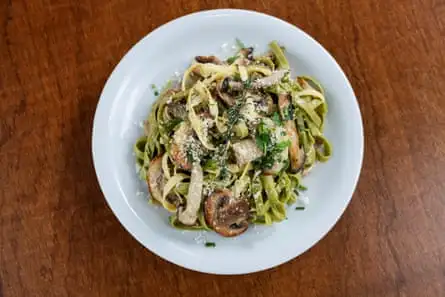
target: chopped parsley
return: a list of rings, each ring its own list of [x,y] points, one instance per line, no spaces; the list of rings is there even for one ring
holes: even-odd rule
[[[224,179],[228,177],[229,173],[227,166],[227,157],[228,145],[226,145],[230,139],[233,135],[233,127],[238,121],[242,119],[242,116],[240,112],[242,107],[245,102],[245,94],[243,94],[236,99],[236,103],[227,110],[228,121],[227,124],[227,131],[223,135],[222,139],[223,143],[219,147],[216,153],[217,159],[219,162],[219,166],[221,167],[219,175],[220,179]]]
[[[285,149],[291,144],[291,141],[289,140],[285,141],[278,143],[271,149],[271,152],[278,153],[280,153]]]
[[[299,206],[295,207],[295,210],[305,210],[305,207],[303,206]]]
[[[159,92],[155,84],[151,84],[151,89],[153,90],[153,94],[156,96],[159,96]]]
[[[303,185],[299,184],[297,188],[298,188],[298,190],[302,191],[306,191],[307,189],[307,187]]]
[[[205,245],[205,247],[216,247],[216,243],[212,242],[206,242]]]
[[[264,155],[256,160],[255,160],[254,164],[257,168],[262,169],[268,169],[272,168],[276,161],[279,161],[280,155],[291,143],[289,140],[278,142],[273,141],[271,136],[273,132],[267,126],[262,120],[257,126],[256,137],[255,136],[257,146],[262,150]]]
[[[163,124],[163,127],[166,133],[168,134],[173,131],[174,128],[184,120],[177,118],[166,122],[166,123]]]
[[[257,128],[256,139],[257,146],[265,153],[267,152],[268,148],[271,144],[272,142],[269,129],[267,128],[266,124],[262,121],[258,124]]]
[[[223,180],[225,180],[229,175],[228,167],[224,164],[221,168],[220,170],[219,177]]]
[[[244,83],[244,88],[247,89],[251,88],[252,84],[252,83],[251,79],[247,79]]]
[[[281,120],[278,112],[274,112],[273,116],[272,117],[272,121],[273,119],[274,123],[280,126],[282,125],[282,121]]]
[[[192,146],[188,146],[186,149],[186,155],[188,162],[193,164],[195,160],[192,148],[190,147]]]
[[[231,130],[236,123],[241,119],[241,116],[240,111],[243,104],[243,101],[241,100],[237,100],[235,104],[227,110],[228,120],[228,130]]]
[[[282,114],[284,122],[285,121],[289,120],[293,120],[293,112],[294,108],[293,108],[292,104],[289,104],[289,106],[283,109]]]

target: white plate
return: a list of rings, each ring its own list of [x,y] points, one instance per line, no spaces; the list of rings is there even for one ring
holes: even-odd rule
[[[188,15],[170,22],[153,31],[134,46],[125,56],[114,70],[103,89],[95,115],[93,131],[93,159],[99,183],[109,205],[124,227],[144,246],[164,259],[189,269],[216,274],[239,274],[255,272],[276,266],[298,256],[319,241],[333,226],[342,214],[350,201],[360,173],[363,153],[363,136],[361,116],[352,88],[341,68],[325,49],[309,36],[296,27],[274,17],[250,11],[236,10],[213,10]],[[288,210],[288,220],[270,227],[250,227],[247,232],[237,238],[227,239],[211,233],[188,231],[184,233],[168,226],[168,214],[163,210],[147,203],[147,191],[145,183],[138,180],[132,148],[135,141],[142,133],[141,123],[146,117],[155,98],[150,84],[161,86],[176,72],[182,72],[191,62],[194,56],[211,54],[232,56],[235,37],[241,39],[245,44],[256,46],[258,51],[266,51],[268,42],[275,40],[284,45],[294,74],[306,74],[318,78],[326,89],[329,108],[325,133],[333,144],[334,152],[332,159],[325,164],[319,164],[303,182],[309,189],[306,194],[311,201],[305,211],[296,211],[291,206]],[[216,242],[216,248],[205,248],[204,241]]]

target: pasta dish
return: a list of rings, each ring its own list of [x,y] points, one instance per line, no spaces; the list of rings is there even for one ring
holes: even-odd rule
[[[300,193],[306,189],[301,183],[302,178],[319,162],[326,162],[332,154],[331,145],[322,133],[328,108],[323,88],[317,80],[307,76],[293,77],[283,48],[275,41],[271,42],[267,53],[255,55],[253,47],[246,47],[238,41],[239,49],[235,55],[225,60],[212,56],[197,56],[178,82],[169,82],[158,95],[144,124],[144,135],[137,140],[134,147],[140,178],[147,182],[152,202],[160,205],[171,213],[169,221],[174,228],[193,230],[212,230],[225,237],[237,236],[247,230],[250,224],[270,224],[284,220],[291,204],[298,203]],[[298,204],[297,210],[305,206]]]

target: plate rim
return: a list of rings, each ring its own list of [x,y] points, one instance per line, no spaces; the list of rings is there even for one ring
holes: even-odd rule
[[[357,187],[363,164],[364,150],[364,140],[363,121],[358,101],[354,91],[345,73],[334,57],[316,40],[311,36],[295,25],[271,15],[251,10],[235,9],[215,9],[196,12],[185,15],[172,20],[158,27],[147,34],[129,49],[114,68],[107,80],[101,92],[94,116],[92,131],[92,155],[94,168],[99,185],[105,199],[108,205],[124,229],[143,246],[151,252],[163,259],[169,262],[190,270],[211,274],[228,275],[232,275],[247,274],[271,269],[287,262],[305,253],[313,247],[329,233],[338,222],[346,210]],[[239,15],[244,14],[252,15],[272,20],[288,27],[289,29],[298,31],[320,47],[329,57],[341,73],[354,99],[354,108],[358,117],[359,131],[360,136],[358,146],[360,157],[360,161],[353,167],[356,169],[351,184],[350,194],[341,212],[335,215],[335,219],[331,225],[322,232],[321,236],[304,250],[298,254],[289,255],[284,258],[277,261],[272,265],[258,265],[253,268],[247,268],[243,267],[237,271],[224,271],[199,265],[188,265],[163,253],[159,249],[149,245],[137,231],[137,226],[133,223],[138,222],[138,217],[128,204],[128,211],[126,215],[123,214],[123,210],[118,208],[108,197],[105,190],[107,182],[102,178],[104,172],[102,154],[100,154],[96,148],[100,146],[100,140],[105,137],[98,132],[100,124],[99,121],[105,102],[105,93],[114,77],[122,65],[129,57],[131,53],[147,39],[156,34],[163,31],[165,28],[185,20],[203,17]],[[129,212],[134,215],[134,219],[123,219]]]

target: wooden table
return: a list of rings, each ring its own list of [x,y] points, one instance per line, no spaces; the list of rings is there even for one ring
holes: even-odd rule
[[[257,0],[222,1],[172,0],[159,1],[123,0],[1,0],[0,8],[0,296],[210,296],[377,297],[408,296],[412,297],[445,296],[445,0],[423,0],[374,1],[362,0],[271,1]],[[92,120],[98,98],[107,77],[126,51],[149,31],[172,19],[195,11],[222,7],[233,7],[257,10],[277,16],[298,26],[316,38],[334,55],[349,77],[357,95],[363,115],[366,139],[365,159],[360,182],[351,204],[335,228],[318,244],[300,257],[272,270],[239,277],[207,275],[182,269],[157,257],[138,244],[122,227],[107,206],[97,183],[90,154]]]

